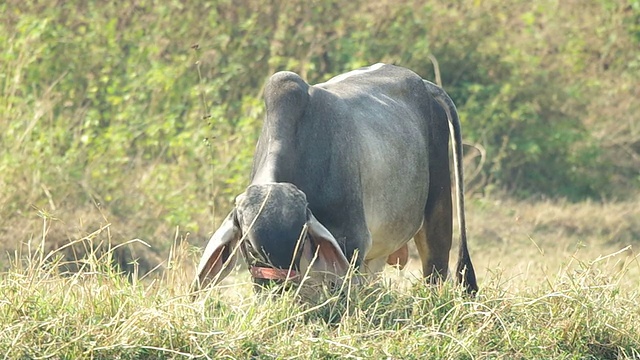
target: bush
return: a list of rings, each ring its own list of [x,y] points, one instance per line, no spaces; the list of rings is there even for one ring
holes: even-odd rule
[[[427,56],[433,53],[440,62],[444,86],[459,107],[466,142],[483,146],[488,152],[476,189],[506,189],[517,196],[548,196],[573,198],[621,196],[639,188],[640,135],[633,115],[640,112],[636,89],[640,64],[638,26],[640,6],[604,0],[586,5],[545,1],[534,4],[522,1],[506,5],[497,1],[425,5],[411,0],[382,3],[331,0],[274,2],[267,4],[254,0],[203,2],[199,4],[142,2],[120,4],[99,0],[50,4],[12,0],[0,6],[5,19],[0,25],[0,40],[8,46],[0,56],[0,129],[0,228],[20,231],[6,238],[23,239],[30,228],[16,225],[33,215],[32,208],[43,209],[60,218],[91,207],[99,209],[100,217],[124,223],[123,240],[138,236],[157,238],[149,243],[166,243],[177,225],[202,237],[212,229],[206,222],[224,215],[231,201],[247,184],[251,158],[263,114],[261,94],[264,81],[277,70],[294,70],[313,83],[366,64],[382,61],[410,67],[427,79],[433,79],[433,68]]]

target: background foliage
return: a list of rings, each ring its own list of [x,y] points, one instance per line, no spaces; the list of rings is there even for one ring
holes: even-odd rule
[[[8,1],[1,4],[0,41],[5,47],[0,56],[0,247],[11,249],[34,233],[32,223],[36,213],[46,221],[54,247],[93,226],[107,222],[120,223],[115,238],[143,237],[158,251],[167,251],[171,238],[189,232],[203,238],[213,228],[211,220],[224,214],[231,200],[247,183],[252,153],[263,115],[261,96],[263,82],[277,70],[293,70],[314,83],[360,66],[381,61],[406,66],[430,80],[435,79],[429,53],[439,60],[444,86],[459,107],[469,159],[469,186],[477,195],[498,192],[520,197],[559,197],[573,200],[626,198],[640,187],[640,14],[639,0],[557,1],[456,1],[443,4],[422,1],[250,0],[198,2],[145,0],[123,3],[108,1]]]

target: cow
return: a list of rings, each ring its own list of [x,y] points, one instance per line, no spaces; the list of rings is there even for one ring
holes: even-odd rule
[[[271,75],[264,88],[266,115],[255,151],[249,187],[236,198],[235,205],[208,242],[198,267],[194,284],[200,288],[219,281],[231,272],[239,252],[244,256],[255,284],[273,280],[283,281],[318,276],[325,282],[327,272],[339,278],[354,268],[361,274],[378,274],[387,263],[403,267],[408,260],[407,243],[413,238],[421,260],[423,276],[431,283],[436,283],[447,276],[453,224],[452,188],[449,158],[449,138],[451,138],[460,240],[459,255],[455,276],[470,294],[479,290],[467,246],[464,206],[461,129],[456,107],[444,90],[408,69],[393,65],[376,64],[339,75],[325,82],[311,86],[295,73],[284,71]]]

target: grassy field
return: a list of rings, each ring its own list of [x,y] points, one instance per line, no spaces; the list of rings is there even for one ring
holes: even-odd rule
[[[299,0],[171,1],[7,1],[0,1],[0,43],[7,44],[0,53],[0,359],[154,359],[158,358],[449,359],[640,359],[640,266],[636,252],[640,244],[640,51],[640,2],[636,0],[561,1],[549,0],[428,2],[411,0]],[[242,266],[222,285],[192,299],[189,288],[203,244],[247,184],[251,160],[264,115],[263,83],[277,70],[292,70],[313,84],[367,64],[383,62],[406,66],[430,81],[436,79],[431,54],[439,61],[443,86],[456,103],[463,126],[470,248],[481,288],[477,298],[466,298],[451,282],[437,288],[421,285],[418,260],[413,256],[405,272],[387,271],[379,282],[337,295],[327,293],[303,302],[292,292],[279,297],[255,296]]]
[[[142,277],[117,273],[111,263],[115,249],[101,253],[89,252],[75,264],[80,270],[69,274],[61,252],[41,253],[47,232],[31,240],[29,249],[0,278],[0,356],[8,359],[35,358],[74,359],[224,358],[241,359],[302,358],[310,359],[375,358],[409,359],[413,358],[464,359],[498,358],[513,359],[598,359],[640,358],[640,332],[636,329],[640,319],[640,264],[633,248],[637,248],[640,212],[633,202],[604,205],[591,203],[571,204],[553,202],[523,203],[478,198],[470,200],[469,213],[472,252],[482,289],[476,298],[467,298],[451,282],[437,288],[421,285],[416,257],[402,273],[389,269],[378,282],[358,289],[345,289],[343,296],[326,294],[301,302],[293,292],[278,297],[254,295],[245,269],[241,268],[219,288],[209,289],[191,301],[189,287],[199,251],[177,239],[161,269]],[[76,245],[109,235],[109,225],[76,241]]]

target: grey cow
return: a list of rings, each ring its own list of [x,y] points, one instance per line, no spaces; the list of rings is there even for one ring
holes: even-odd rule
[[[450,135],[452,140],[458,211],[461,238],[455,278],[472,294],[478,289],[466,242],[462,172],[462,151],[460,125],[455,106],[444,90],[407,69],[393,65],[377,64],[337,76],[324,83],[311,86],[293,72],[278,72],[269,79],[265,88],[266,117],[255,153],[250,185],[236,200],[236,205],[210,239],[197,269],[196,285],[203,287],[226,276],[232,268],[238,252],[242,253],[249,266],[253,281],[260,284],[266,280],[299,279],[303,273],[308,275],[332,273],[342,277],[349,269],[351,259],[362,273],[377,273],[388,263],[403,266],[407,260],[407,244],[413,237],[420,256],[424,276],[434,283],[447,275],[452,238],[452,203],[448,146]]]

